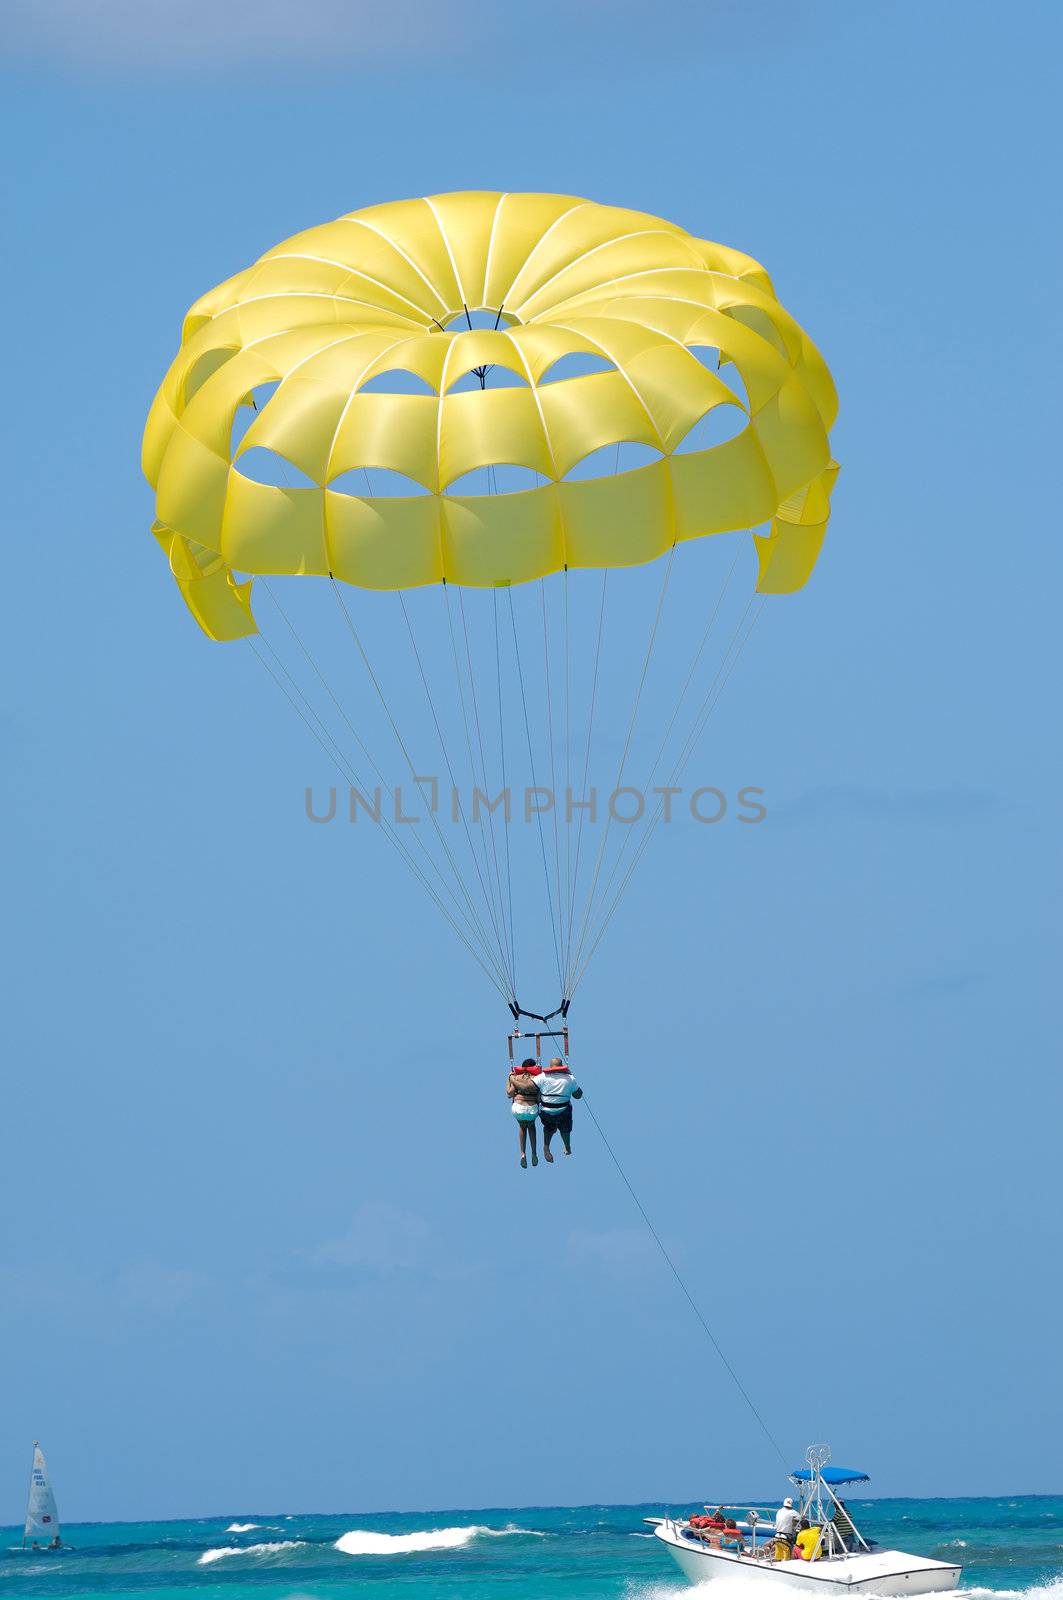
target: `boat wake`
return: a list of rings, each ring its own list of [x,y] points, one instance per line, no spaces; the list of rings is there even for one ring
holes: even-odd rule
[[[1030,1586],[1024,1589],[991,1589],[979,1586],[968,1587],[962,1584],[956,1593],[963,1596],[965,1600],[1063,1600],[1063,1574],[1043,1584]]]
[[[211,1564],[224,1559],[235,1557],[275,1557],[281,1552],[302,1547],[306,1541],[279,1541],[255,1544],[247,1546],[232,1546],[209,1549],[200,1555],[197,1564],[204,1565]]]
[[[420,1531],[403,1534],[389,1534],[357,1529],[343,1535],[335,1542],[335,1548],[345,1554],[383,1556],[409,1554],[435,1550],[458,1549],[468,1544],[477,1537],[503,1537],[517,1535],[529,1537],[548,1537],[547,1534],[510,1525],[500,1529],[479,1525],[464,1526]]]
[[[683,1582],[662,1581],[649,1584],[629,1584],[625,1592],[627,1600],[690,1600],[697,1596],[702,1600],[757,1600],[758,1592],[779,1600],[778,1587],[768,1578],[747,1577],[735,1582],[719,1577],[699,1584]],[[1063,1575],[1046,1583],[1022,1589],[992,1589],[976,1585],[966,1586],[962,1584],[957,1590],[936,1592],[922,1596],[922,1600],[945,1600],[946,1595],[958,1600],[1063,1600]]]

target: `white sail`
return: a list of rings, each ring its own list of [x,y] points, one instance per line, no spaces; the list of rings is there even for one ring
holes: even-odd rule
[[[39,1444],[35,1441],[31,1473],[30,1486],[24,1533],[24,1539],[50,1544],[61,1537],[56,1502],[45,1460]]]

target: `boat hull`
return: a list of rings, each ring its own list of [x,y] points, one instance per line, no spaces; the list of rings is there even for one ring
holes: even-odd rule
[[[811,1563],[798,1560],[775,1562],[702,1545],[686,1538],[675,1524],[664,1523],[654,1528],[655,1534],[667,1547],[685,1576],[695,1584],[721,1578],[731,1581],[773,1582],[781,1586],[827,1596],[848,1593],[888,1596],[922,1595],[952,1591],[957,1586],[962,1568],[892,1550],[827,1559]]]

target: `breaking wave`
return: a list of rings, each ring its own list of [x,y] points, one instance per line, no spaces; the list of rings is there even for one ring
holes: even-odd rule
[[[389,1534],[357,1529],[343,1535],[335,1542],[335,1549],[349,1555],[390,1555],[409,1554],[427,1551],[462,1548],[477,1537],[501,1537],[515,1535],[547,1538],[546,1534],[512,1525],[500,1529],[479,1525],[470,1525],[397,1534]]]
[[[203,1565],[210,1564],[226,1558],[241,1556],[274,1556],[279,1552],[301,1547],[305,1541],[280,1541],[256,1544],[248,1546],[232,1546],[209,1549],[199,1556],[197,1564]]]
[[[228,1533],[245,1533],[260,1528],[262,1525],[252,1522],[243,1523],[233,1522],[224,1531]]]

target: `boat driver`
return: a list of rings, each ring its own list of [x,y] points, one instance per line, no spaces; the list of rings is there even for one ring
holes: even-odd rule
[[[775,1518],[775,1535],[792,1544],[796,1532],[800,1522],[799,1514],[794,1508],[793,1498],[787,1495]]]

